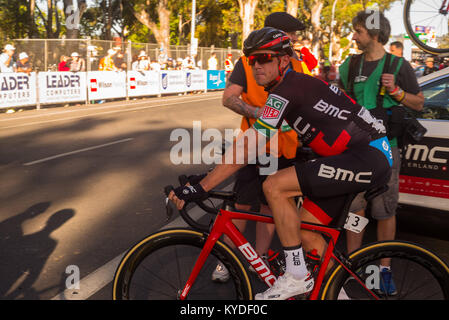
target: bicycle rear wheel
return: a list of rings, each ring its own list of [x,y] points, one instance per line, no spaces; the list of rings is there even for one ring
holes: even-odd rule
[[[406,0],[403,13],[404,23],[407,32],[414,44],[424,51],[433,54],[449,54],[449,0],[436,0],[432,1],[428,0]]]
[[[206,238],[202,233],[187,229],[172,229],[158,232],[146,238],[129,250],[119,265],[114,278],[113,287],[113,300],[164,300],[179,299],[181,293],[206,240]],[[225,300],[252,299],[251,283],[243,266],[232,250],[218,240],[186,298],[192,300]],[[211,275],[219,260],[229,269],[230,279],[225,283],[216,283],[211,280]]]
[[[369,245],[351,254],[350,259],[352,263],[351,271],[358,275],[369,291],[354,279],[341,265],[337,265],[330,274],[327,282],[322,291],[322,299],[338,299],[344,291],[351,300],[358,300],[375,299],[373,292],[379,299],[432,300],[449,300],[449,268],[440,258],[430,251],[415,244],[402,241],[385,241]],[[382,258],[391,258],[391,274],[383,273],[378,269]]]

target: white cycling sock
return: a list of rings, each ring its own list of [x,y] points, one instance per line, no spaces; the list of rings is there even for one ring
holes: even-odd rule
[[[286,264],[286,272],[291,274],[298,279],[302,279],[306,277],[308,273],[304,257],[303,250],[301,245],[294,247],[283,247],[284,251]]]

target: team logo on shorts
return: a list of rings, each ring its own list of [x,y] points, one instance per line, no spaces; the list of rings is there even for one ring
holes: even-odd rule
[[[265,105],[264,110],[263,116],[261,116],[265,119],[278,119],[283,111],[287,105],[289,101],[279,96],[271,94],[268,98]]]

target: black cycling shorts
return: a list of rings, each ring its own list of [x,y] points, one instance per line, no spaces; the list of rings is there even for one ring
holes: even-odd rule
[[[371,146],[368,145],[348,150],[338,155],[320,158],[308,161],[304,163],[296,163],[295,165],[298,181],[303,194],[305,198],[302,206],[317,218],[322,224],[327,225],[335,218],[339,216],[348,198],[348,194],[355,194],[369,189],[387,184],[391,174],[391,169],[386,157],[382,152]]]
[[[237,197],[236,204],[247,205],[251,205],[253,210],[258,211],[261,203],[267,206],[267,202],[263,190],[262,185],[268,175],[259,175],[259,166],[255,164],[249,164],[238,171],[236,175],[236,179],[234,187],[234,192],[236,192]],[[287,159],[281,156],[278,160],[278,170],[280,170],[295,165],[295,159]]]

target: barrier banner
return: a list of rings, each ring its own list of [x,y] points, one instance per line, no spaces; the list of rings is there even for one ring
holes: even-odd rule
[[[86,101],[87,95],[87,83],[86,79],[87,75],[86,72],[80,72],[76,73],[68,72],[40,72],[38,75],[39,99],[41,104],[75,102]]]
[[[36,81],[37,77],[35,71],[29,75],[25,73],[0,73],[0,108],[13,107],[28,106],[37,104],[37,92]]]
[[[157,95],[160,93],[159,88],[160,88],[159,83],[159,72],[155,71],[145,71],[141,72],[137,71],[128,71],[127,75],[128,83],[128,96],[131,97],[143,96],[152,95]]]
[[[199,91],[206,90],[207,88],[207,72],[204,70],[187,70],[189,71],[185,71],[185,77],[186,91]]]
[[[170,70],[166,71],[160,71],[160,93],[181,93],[186,91],[185,76],[184,71],[178,70]]]
[[[104,71],[93,71],[88,73],[87,78],[88,86],[88,90],[89,100],[99,100],[117,98],[125,98],[127,93],[127,79],[126,72]]]
[[[221,89],[225,89],[225,71],[223,70],[207,70],[207,88],[208,90]]]

